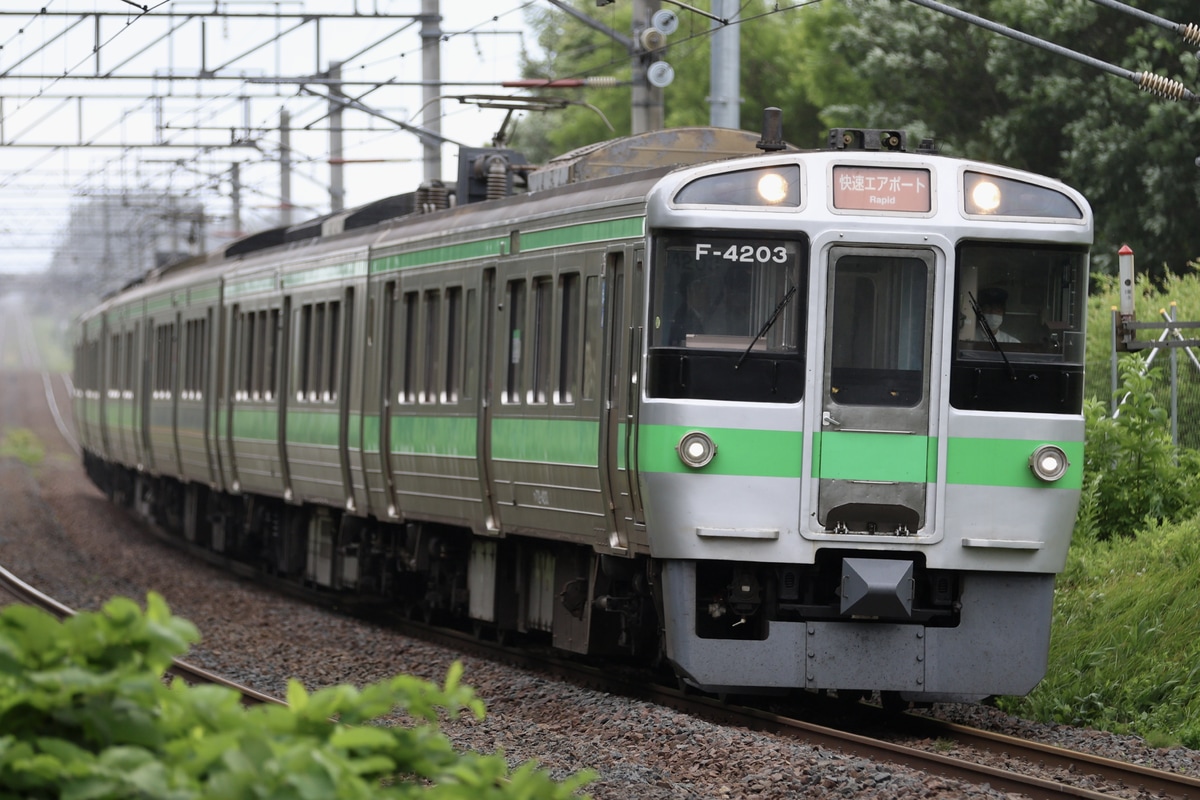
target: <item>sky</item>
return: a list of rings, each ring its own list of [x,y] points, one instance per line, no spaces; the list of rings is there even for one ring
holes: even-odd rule
[[[347,92],[380,114],[344,113],[345,207],[416,189],[423,176],[420,141],[392,122],[421,123],[420,86],[374,88],[348,83],[421,80],[420,25],[409,18],[422,10],[418,0],[150,0],[150,12],[140,16],[128,0],[5,0],[0,11],[0,275],[44,271],[61,236],[72,204],[96,195],[173,192],[204,201],[213,231],[231,228],[232,163],[239,162],[243,230],[273,226],[280,212],[279,113],[286,105],[292,118],[294,222],[329,211],[328,132],[299,129],[325,125],[326,100],[303,94],[296,84],[263,83],[264,79],[312,75],[341,60]],[[549,5],[542,0],[441,0],[443,38],[441,68],[445,95],[513,94],[498,81],[519,78],[522,47],[537,52],[524,9]],[[472,147],[487,145],[504,120],[505,112],[443,99],[442,135]],[[299,26],[289,20],[251,20],[236,14],[362,14],[360,19]],[[231,80],[167,81],[163,75],[194,75],[202,66]],[[458,147],[442,148],[443,178],[454,179]],[[231,16],[224,20],[187,18],[216,8]],[[112,74],[118,78],[83,80],[83,76]],[[170,142],[174,147],[144,147],[149,142]],[[235,137],[254,146],[228,147]],[[104,147],[64,146],[84,141]],[[61,16],[38,14],[44,8]]]

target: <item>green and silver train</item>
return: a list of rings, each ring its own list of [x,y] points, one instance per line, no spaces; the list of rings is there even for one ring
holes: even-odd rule
[[[838,129],[822,151],[795,151],[774,135],[701,128],[650,133],[582,149],[535,170],[512,150],[464,150],[457,184],[426,183],[418,192],[237,241],[220,251],[153,272],[84,315],[78,323],[74,411],[89,475],[108,495],[189,541],[315,587],[377,599],[416,614],[456,617],[488,635],[526,634],[573,653],[630,656],[670,664],[684,682],[707,691],[878,690],[901,700],[970,700],[1031,691],[1046,670],[1054,579],[1064,564],[1082,483],[1084,328],[1092,215],[1083,196],[1050,178],[911,147],[901,132]]]

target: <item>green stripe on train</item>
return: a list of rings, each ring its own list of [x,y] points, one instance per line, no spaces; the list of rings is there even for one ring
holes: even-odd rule
[[[953,438],[948,441],[947,464],[947,482],[951,484],[997,486],[1042,487],[1069,489],[1080,489],[1082,485],[1084,446],[1082,442],[975,438]],[[1063,478],[1050,485],[1036,478],[1027,463],[1034,450],[1042,444],[1058,445],[1067,455],[1069,467]]]
[[[912,483],[929,483],[935,481],[937,473],[936,440],[929,437],[905,434],[846,431],[822,433],[814,436],[814,476],[824,479]]]
[[[544,248],[635,237],[641,237],[644,233],[644,216],[594,222],[565,226],[539,231],[521,232],[521,251],[525,252]]]
[[[801,478],[803,434],[793,431],[769,431],[722,428],[703,428],[718,447],[712,463],[698,471],[684,465],[674,449],[683,435],[698,428],[690,426],[642,426],[638,451],[639,468],[644,472],[692,473],[745,477]],[[1058,441],[967,438],[951,438],[947,450],[947,484],[1078,489],[1082,486],[1083,443]],[[813,478],[933,483],[937,475],[936,438],[882,433],[841,433],[813,435]],[[1040,444],[1057,444],[1066,452],[1071,466],[1064,477],[1052,485],[1039,481],[1028,468],[1028,457]]]
[[[599,461],[598,450],[599,424],[597,420],[513,418],[493,419],[492,459],[596,467]]]
[[[390,255],[374,259],[370,262],[370,273],[374,274],[422,266],[448,263],[475,258],[494,257],[502,255],[507,251],[508,237],[497,237],[469,242],[439,246]]]
[[[694,470],[684,465],[679,458],[675,448],[684,434],[699,429],[694,426],[644,425],[639,429],[638,466],[642,472],[675,473],[702,472],[706,474],[800,479],[801,475],[801,462],[803,446],[803,434],[798,431],[773,431],[721,428],[701,428],[717,445],[717,452],[712,462],[701,470]]]

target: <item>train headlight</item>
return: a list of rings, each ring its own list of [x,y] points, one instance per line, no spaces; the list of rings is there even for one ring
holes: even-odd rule
[[[705,466],[712,461],[717,449],[715,444],[708,435],[699,431],[691,431],[683,436],[679,442],[676,449],[680,459],[688,466],[697,469]]]
[[[997,184],[989,180],[984,179],[978,181],[971,190],[971,204],[975,213],[989,214],[995,212],[1001,203],[1001,191]]]
[[[1063,477],[1069,466],[1068,460],[1065,453],[1060,447],[1053,445],[1042,445],[1037,448],[1029,458],[1029,466],[1031,470],[1039,479],[1049,482],[1055,481]]]
[[[768,204],[775,205],[780,203],[787,199],[789,192],[789,185],[787,179],[777,172],[768,172],[759,179],[757,187],[759,196]]]

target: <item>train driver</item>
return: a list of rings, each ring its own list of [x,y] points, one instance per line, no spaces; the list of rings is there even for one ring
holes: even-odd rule
[[[1000,287],[988,287],[980,290],[978,301],[979,313],[976,325],[978,329],[976,340],[988,341],[987,333],[984,328],[985,323],[994,336],[996,341],[1002,343],[1019,343],[1019,339],[1001,330],[1005,313],[1008,293]]]

